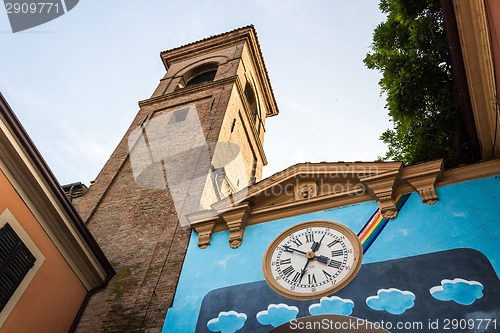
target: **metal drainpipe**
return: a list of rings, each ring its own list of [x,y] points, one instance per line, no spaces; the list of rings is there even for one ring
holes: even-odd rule
[[[73,195],[74,189],[76,185],[77,184],[75,184],[71,186],[69,193],[69,201],[72,202]]]

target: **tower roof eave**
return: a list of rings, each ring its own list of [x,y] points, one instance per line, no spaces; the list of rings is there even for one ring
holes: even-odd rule
[[[173,59],[189,55],[202,49],[207,49],[217,47],[247,38],[246,39],[250,48],[255,55],[256,64],[262,77],[262,83],[271,103],[269,103],[268,108],[267,117],[276,116],[279,112],[277,104],[271,84],[269,76],[261,50],[256,31],[253,25],[249,25],[234,30],[216,35],[161,52],[160,56],[167,71],[170,66]]]

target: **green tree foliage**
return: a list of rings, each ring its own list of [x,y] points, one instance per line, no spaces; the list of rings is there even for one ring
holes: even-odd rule
[[[453,77],[451,70],[451,60],[447,43],[440,0],[380,0],[380,9],[387,14],[387,20],[375,28],[371,50],[363,61],[367,67],[382,72],[383,76],[379,83],[383,92],[387,93],[387,105],[394,127],[385,131],[380,137],[388,145],[388,151],[382,159],[403,161],[408,165],[445,157],[445,164],[452,165],[463,163],[466,148],[459,104],[455,97]]]

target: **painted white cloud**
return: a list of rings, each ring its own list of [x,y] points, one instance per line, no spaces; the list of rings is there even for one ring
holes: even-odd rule
[[[222,271],[225,272],[226,270],[227,263],[231,260],[236,257],[238,257],[238,255],[229,255],[220,260],[215,262],[214,265],[218,265],[222,267]]]
[[[378,311],[382,311],[384,310],[390,313],[395,315],[399,315],[403,313],[414,306],[415,295],[409,291],[402,291],[398,289],[394,288],[388,289],[379,289],[376,296],[371,296],[366,299],[366,304],[371,308]]]
[[[466,214],[462,212],[458,213],[459,212],[452,212],[453,216],[456,217],[461,217],[465,218],[466,216]]]
[[[320,303],[311,304],[309,307],[309,312],[311,315],[330,314],[346,315],[350,315],[354,306],[354,302],[349,299],[343,299],[336,296],[330,297],[324,297],[320,299]]]
[[[244,313],[239,313],[232,310],[227,312],[220,312],[217,318],[213,318],[207,322],[207,326],[210,331],[214,332],[229,333],[233,333],[242,328],[248,316]]]
[[[263,325],[271,325],[274,327],[281,325],[288,322],[293,319],[295,319],[299,311],[296,306],[289,306],[286,304],[281,303],[279,304],[270,304],[266,310],[261,311],[257,313],[256,317],[259,323]]]
[[[483,286],[480,282],[474,281],[468,281],[460,278],[456,278],[453,280],[445,279],[441,281],[441,286],[436,286],[431,288],[430,291],[431,295],[435,298],[442,301],[448,301],[452,300],[460,304],[465,305],[469,305],[473,303],[478,299],[483,298]]]

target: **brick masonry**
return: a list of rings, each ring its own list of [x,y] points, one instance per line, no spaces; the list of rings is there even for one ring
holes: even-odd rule
[[[242,88],[250,79],[254,86],[263,120],[269,112],[261,77],[268,75],[257,70],[255,55],[247,46],[248,36],[255,33],[253,28],[243,28],[233,32],[185,46],[191,52],[181,55],[183,48],[174,49],[167,73],[150,99],[140,103],[141,108],[129,129],[89,189],[78,203],[77,208],[117,273],[106,288],[92,296],[78,324],[76,332],[160,332],[168,309],[172,306],[178,280],[192,230],[179,224],[173,193],[168,188],[143,188],[135,181],[129,149],[128,136],[143,123],[179,108],[195,105],[206,142],[232,142],[240,147],[244,162],[246,177],[251,180],[253,164],[257,165],[255,175],[260,180],[263,165],[267,163],[262,150],[263,130],[256,130],[243,95]],[[180,89],[174,88],[184,75],[198,66],[215,60],[219,63],[214,81]],[[194,206],[202,198],[190,196],[185,198],[184,205]],[[189,142],[191,133],[184,133],[181,141]],[[177,148],[181,154],[183,149],[180,144]],[[197,193],[202,193],[203,189],[199,188]],[[238,186],[246,187],[248,183]],[[214,38],[218,42],[213,45]]]

